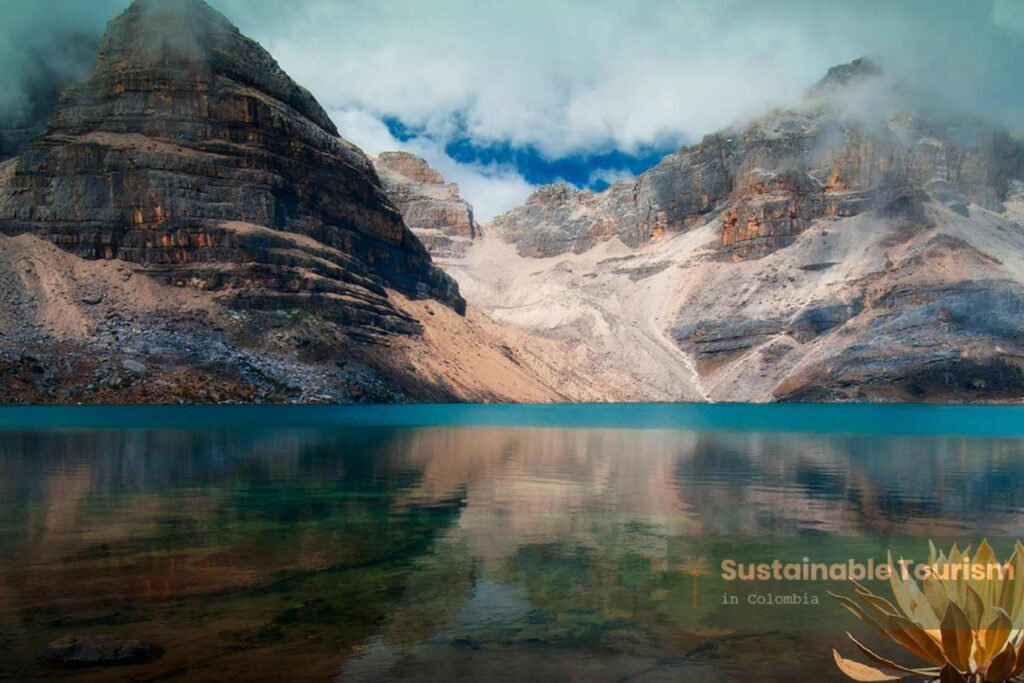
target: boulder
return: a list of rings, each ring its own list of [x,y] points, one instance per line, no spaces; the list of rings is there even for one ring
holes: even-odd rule
[[[159,658],[163,652],[161,648],[144,641],[111,635],[81,636],[70,635],[61,637],[49,643],[39,655],[41,661],[53,664],[76,667],[125,665],[144,663]]]

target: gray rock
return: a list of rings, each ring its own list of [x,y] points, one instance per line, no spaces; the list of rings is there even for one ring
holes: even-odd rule
[[[474,218],[472,207],[460,196],[457,184],[449,183],[424,160],[406,152],[383,152],[373,161],[385,191],[401,212],[406,224],[422,242],[434,258],[447,258],[463,256],[473,240],[480,236],[480,229]]]
[[[148,373],[148,369],[144,364],[132,359],[124,359],[121,366],[128,372],[133,375],[141,377],[146,375]]]
[[[847,304],[842,303],[834,304],[818,304],[805,308],[797,314],[787,327],[787,332],[795,339],[801,343],[805,343],[842,324],[859,314],[864,309],[861,300]]]
[[[415,297],[432,297],[462,313],[465,305],[453,280],[436,267],[386,195],[367,156],[340,137],[329,116],[311,94],[286,75],[268,53],[201,0],[138,0],[109,24],[90,76],[69,88],[56,107],[45,134],[22,148],[10,182],[0,183],[0,232],[12,235],[32,232],[83,258],[126,260],[165,283],[224,293],[226,301],[239,308],[303,308],[361,331],[368,329],[414,335],[421,328],[387,299],[387,287]],[[105,179],[124,178],[113,190]]]
[[[678,326],[672,331],[672,335],[682,347],[693,353],[702,362],[722,362],[766,341],[784,331],[786,323],[776,319],[754,320],[741,318],[703,320],[695,324],[686,324]]]
[[[55,640],[46,646],[39,656],[40,661],[74,667],[94,666],[106,666],[136,664],[152,661],[162,655],[162,649],[147,642],[110,635],[98,636],[64,636]]]

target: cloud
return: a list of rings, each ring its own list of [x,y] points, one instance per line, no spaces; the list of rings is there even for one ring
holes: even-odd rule
[[[492,2],[462,0],[208,0],[247,34],[262,42],[291,76],[310,89],[337,118],[348,136],[374,150],[393,141],[381,120],[399,120],[419,136],[396,146],[421,149],[442,172],[451,173],[483,216],[498,211],[530,189],[521,171],[499,163],[455,163],[443,150],[447,141],[466,140],[480,148],[492,145],[534,150],[548,160],[598,158],[610,152],[638,155],[693,142],[710,132],[797,100],[831,66],[868,54],[920,90],[935,92],[935,102],[973,111],[1018,130],[1024,120],[1024,98],[1019,65],[1024,62],[1024,12],[1021,0],[774,0],[515,0]],[[23,74],[50,51],[26,47],[52,45],[57,55],[69,30],[99,35],[104,21],[128,4],[127,0],[0,0],[0,61],[0,111],[24,99]]]
[[[900,0],[775,0],[580,0],[496,2],[465,0],[294,0],[285,6],[270,0],[212,0],[248,32],[262,41],[290,73],[313,90],[332,109],[361,109],[399,120],[442,140],[455,128],[478,144],[497,143],[535,147],[551,158],[612,149],[630,152],[642,146],[661,148],[699,139],[702,135],[799,98],[830,66],[867,54],[875,57],[915,85],[934,88],[940,97],[1013,125],[1024,117],[1024,101],[1018,69],[1024,57],[1021,33],[1010,34],[1021,22],[1021,0]]]
[[[1024,4],[1018,0],[996,0],[992,10],[992,22],[997,25],[1020,34],[1024,34]]]
[[[527,182],[514,167],[501,164],[461,163],[452,158],[445,150],[443,142],[427,137],[416,137],[406,140],[400,140],[393,136],[385,123],[371,113],[364,110],[349,109],[328,111],[342,136],[373,156],[387,150],[404,150],[423,158],[448,181],[459,185],[461,195],[473,205],[475,218],[480,222],[484,222],[522,203],[536,187]]]
[[[61,0],[0,0],[0,65],[0,125],[34,124],[45,118],[58,93],[51,91],[88,74],[105,22],[128,5],[128,0],[84,0],[73,2]]]

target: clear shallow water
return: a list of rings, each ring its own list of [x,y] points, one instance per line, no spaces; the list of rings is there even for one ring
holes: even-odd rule
[[[834,680],[831,647],[846,651],[844,630],[861,631],[824,591],[849,592],[843,583],[728,582],[720,574],[721,561],[881,560],[888,549],[921,558],[930,537],[943,544],[989,538],[1002,550],[1024,531],[1024,408],[904,406],[658,406],[437,406],[322,408],[0,408],[0,681],[58,676],[85,680],[298,678],[316,680],[566,680],[597,681]],[[163,658],[149,664],[111,669],[51,670],[34,661],[42,645],[59,636],[109,633],[148,640],[166,649]],[[750,596],[795,595],[818,604],[750,605]],[[684,571],[693,558],[704,558],[709,570],[695,581]],[[740,605],[723,605],[722,594],[736,596]]]

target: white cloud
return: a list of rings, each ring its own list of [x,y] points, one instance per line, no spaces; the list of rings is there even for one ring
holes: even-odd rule
[[[291,75],[311,89],[329,109],[359,109],[397,118],[443,140],[458,118],[475,144],[533,145],[550,158],[611,149],[626,151],[685,142],[775,106],[793,102],[831,66],[867,54],[882,58],[916,81],[931,82],[949,92],[960,79],[968,83],[962,101],[974,102],[983,91],[987,113],[1000,106],[991,95],[1012,90],[1004,85],[1019,81],[1020,45],[998,45],[996,21],[1014,25],[1021,0],[937,3],[932,0],[775,0],[581,0],[489,2],[470,0],[295,0],[283,5],[276,0],[210,0],[268,48]],[[1018,105],[1021,95],[1004,95]]]
[[[328,112],[342,137],[356,145],[369,155],[376,156],[382,151],[399,150],[402,143],[394,137],[384,122],[370,112],[359,109],[345,109],[343,110],[332,110]]]
[[[479,222],[486,222],[495,216],[523,203],[535,187],[526,181],[514,168],[498,164],[467,164],[458,162],[445,152],[443,143],[427,137],[418,137],[404,141],[395,138],[384,123],[370,112],[356,109],[330,111],[330,113],[342,136],[373,156],[387,150],[404,150],[423,158],[448,181],[459,184],[460,194],[472,204],[475,216]]]
[[[1024,62],[1024,0],[773,0],[400,0],[209,0],[245,33],[260,41],[291,76],[311,90],[355,141],[371,150],[390,140],[380,118],[396,117],[424,136],[401,146],[424,148],[433,163],[459,183],[483,216],[499,211],[530,189],[518,172],[501,166],[459,165],[443,153],[443,143],[456,133],[477,145],[533,146],[548,158],[675,146],[796,99],[831,66],[868,54],[920,88],[937,90],[938,97],[1018,129],[1024,117],[1024,98],[1019,65]],[[71,30],[95,31],[130,0],[0,0],[0,56],[7,67],[0,75],[0,110],[25,107],[19,81],[39,52],[25,49]]]
[[[1024,3],[1019,0],[996,0],[992,10],[992,19],[995,24],[1019,33],[1024,34]]]

